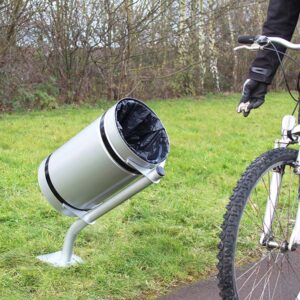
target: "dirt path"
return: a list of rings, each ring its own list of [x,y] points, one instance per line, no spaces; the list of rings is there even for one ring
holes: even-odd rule
[[[240,299],[248,299],[250,298],[254,300],[261,299],[284,300],[290,300],[300,299],[300,246],[297,251],[274,254],[273,252],[265,256],[257,262],[244,266],[236,271],[237,280],[237,284]],[[191,285],[179,288],[175,290],[169,295],[158,298],[158,300],[220,300],[219,291],[217,285],[217,281],[216,277],[212,277],[207,280],[198,282]]]
[[[219,293],[217,285],[217,281],[216,277],[213,277],[208,280],[198,282],[188,286],[179,288],[169,295],[158,298],[158,300],[219,300],[221,299],[218,294]]]

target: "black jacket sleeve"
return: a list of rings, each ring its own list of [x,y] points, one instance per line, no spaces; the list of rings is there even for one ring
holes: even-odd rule
[[[294,31],[297,24],[298,19],[300,10],[300,0],[270,0],[268,10],[267,19],[263,26],[263,30],[262,34],[268,36],[274,36],[283,38],[287,40],[291,40]],[[276,53],[269,50],[262,50],[264,51],[259,51],[249,70],[249,78],[252,79],[269,84],[271,83],[274,76],[279,65],[278,57],[277,57]],[[281,46],[276,44],[277,50],[285,52],[286,48]]]

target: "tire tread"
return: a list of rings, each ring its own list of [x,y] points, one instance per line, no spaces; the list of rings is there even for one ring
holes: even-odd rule
[[[238,298],[238,296],[235,291],[233,273],[234,255],[235,243],[240,219],[249,194],[259,178],[266,170],[276,162],[283,161],[292,162],[296,160],[298,152],[297,150],[284,148],[277,148],[269,151],[256,158],[247,168],[241,177],[233,191],[228,204],[226,207],[226,211],[223,217],[223,223],[221,227],[220,241],[218,247],[219,251],[217,256],[218,262],[217,269],[218,267],[218,286],[220,291],[220,295],[223,300],[243,300]]]

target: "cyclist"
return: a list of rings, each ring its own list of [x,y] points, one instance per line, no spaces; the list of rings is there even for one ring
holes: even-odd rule
[[[259,107],[264,103],[268,85],[271,83],[274,76],[279,65],[277,54],[270,50],[262,50],[264,51],[259,51],[249,70],[248,77],[244,83],[241,100],[237,108],[237,113],[243,113],[246,118],[251,110]],[[274,36],[283,38],[287,40],[291,40],[294,31],[297,24],[300,11],[300,0],[270,0],[268,10],[267,19],[264,25],[262,34],[268,36]],[[287,51],[283,46],[277,45],[277,49],[282,52]],[[281,53],[281,59],[283,56]]]

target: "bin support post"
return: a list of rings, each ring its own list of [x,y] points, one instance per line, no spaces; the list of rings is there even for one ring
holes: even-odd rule
[[[150,171],[147,175],[142,177],[118,193],[102,204],[101,204],[88,212],[79,219],[76,220],[70,227],[65,237],[62,251],[52,253],[38,256],[37,258],[42,261],[52,265],[56,267],[65,267],[84,262],[81,258],[73,254],[73,248],[75,240],[79,232],[88,225],[93,223],[96,220],[105,214],[125,201],[141,191],[145,188],[153,183],[158,183],[161,178],[164,174],[162,167],[158,167]]]

